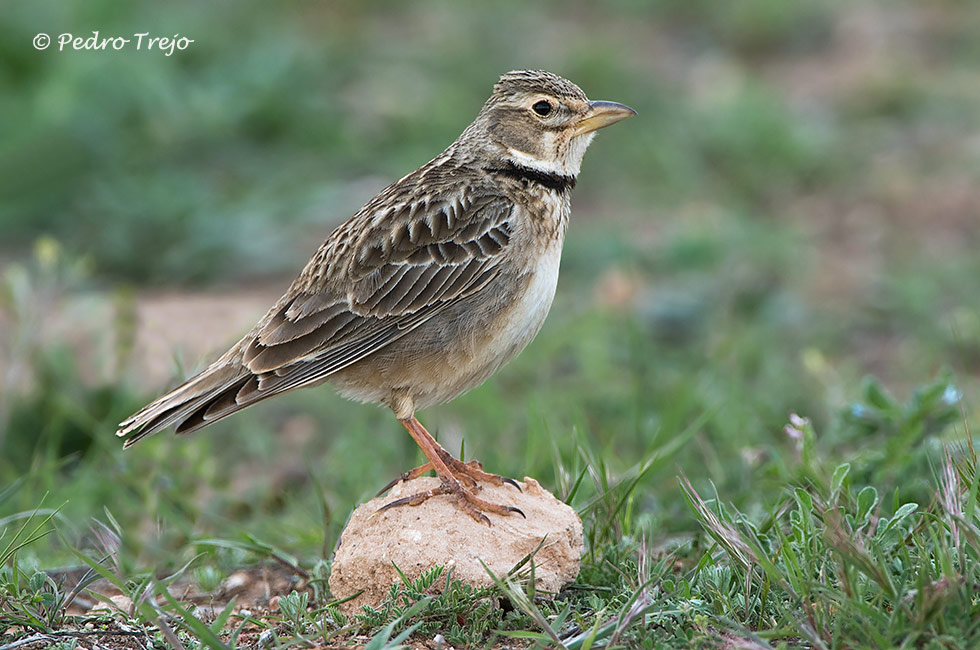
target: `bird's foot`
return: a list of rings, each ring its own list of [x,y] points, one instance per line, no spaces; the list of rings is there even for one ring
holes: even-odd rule
[[[386,493],[400,482],[412,480],[434,469],[430,461],[427,463],[405,472],[392,480],[381,489],[375,496],[375,498],[379,497]]]
[[[468,479],[474,482],[474,486],[478,482],[485,482],[496,486],[511,485],[519,491],[523,492],[518,482],[511,478],[484,472],[480,461],[474,460],[465,463],[454,458],[446,452],[446,457],[442,459],[456,476],[464,476]]]
[[[397,499],[381,507],[378,512],[405,505],[416,506],[437,495],[450,495],[455,498],[459,507],[467,514],[479,523],[492,524],[484,512],[506,515],[517,513],[526,519],[526,515],[516,507],[492,503],[477,497],[474,493],[477,488],[475,484],[471,487],[463,486],[458,480],[444,478],[440,486]],[[405,474],[409,474],[426,466],[422,466]]]
[[[517,513],[526,518],[523,512],[515,507],[491,503],[477,497],[475,493],[481,488],[480,481],[496,485],[508,484],[522,490],[515,480],[483,472],[481,464],[477,461],[463,462],[456,459],[440,446],[415,417],[399,418],[399,420],[416,442],[427,458],[429,462],[407,472],[387,486],[382,493],[391,487],[400,480],[409,480],[419,476],[432,469],[442,481],[439,487],[397,499],[381,508],[378,512],[402,505],[419,505],[431,497],[441,494],[453,496],[461,509],[478,522],[490,524],[489,518],[483,512],[490,512],[503,515]]]
[[[472,487],[476,488],[479,482],[485,482],[494,485],[500,486],[505,484],[510,485],[522,492],[520,485],[513,479],[489,473],[483,471],[482,464],[477,459],[465,463],[455,458],[442,448],[437,448],[439,455],[454,477]],[[431,462],[427,462],[402,474],[394,479],[378,492],[376,497],[385,494],[399,482],[412,480],[435,469]]]

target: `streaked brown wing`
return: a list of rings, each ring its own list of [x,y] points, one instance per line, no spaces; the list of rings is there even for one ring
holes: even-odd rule
[[[117,435],[127,437],[125,447],[174,423],[178,434],[191,432],[255,403],[293,388],[319,381],[393,342],[457,301],[478,292],[497,275],[500,258],[512,238],[512,204],[502,197],[486,194],[473,199],[450,202],[428,200],[403,206],[393,214],[378,212],[380,206],[368,204],[362,218],[371,220],[355,246],[342,241],[363,224],[355,219],[333,233],[274,311],[265,317],[256,332],[250,333],[213,365],[122,423]]]
[[[382,348],[422,324],[440,310],[480,290],[496,276],[499,259],[512,237],[511,214],[514,206],[500,196],[485,196],[476,201],[442,202],[422,206],[409,204],[395,215],[379,221],[360,238],[350,255],[346,286],[300,292],[285,303],[259,331],[244,352],[243,364],[260,378],[255,386],[256,393],[275,393],[317,381]],[[239,394],[246,401],[266,396]]]

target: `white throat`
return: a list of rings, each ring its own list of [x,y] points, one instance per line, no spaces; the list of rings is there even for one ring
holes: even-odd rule
[[[594,137],[594,132],[572,139],[565,150],[561,152],[553,159],[542,159],[519,150],[507,147],[507,153],[511,161],[518,165],[544,173],[576,177],[578,175],[585,152]]]

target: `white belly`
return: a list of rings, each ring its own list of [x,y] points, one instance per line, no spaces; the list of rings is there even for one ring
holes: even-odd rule
[[[527,346],[540,330],[552,304],[558,280],[561,251],[561,242],[555,242],[547,253],[541,256],[531,277],[529,286],[523,296],[515,301],[505,325],[491,340],[489,344],[480,350],[480,358],[475,365],[485,365],[494,370],[511,359]]]

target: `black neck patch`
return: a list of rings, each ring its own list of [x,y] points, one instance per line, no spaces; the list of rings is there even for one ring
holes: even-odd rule
[[[484,171],[502,175],[527,182],[532,182],[549,189],[564,193],[574,188],[576,183],[576,177],[562,174],[539,171],[523,165],[519,165],[511,161],[507,161],[504,167],[485,167]]]

